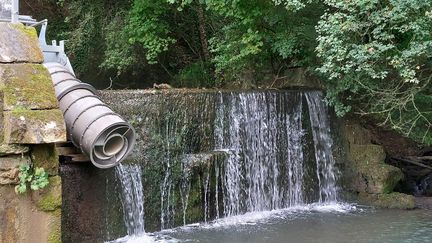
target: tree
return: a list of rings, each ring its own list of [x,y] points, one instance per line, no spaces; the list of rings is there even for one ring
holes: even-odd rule
[[[364,115],[371,115],[380,121],[382,125],[387,125],[405,135],[426,143],[432,144],[431,130],[432,126],[431,68],[432,48],[432,2],[417,0],[392,0],[388,1],[370,0],[344,1],[325,0],[328,10],[317,25],[318,37],[318,45],[315,51],[322,62],[318,69],[325,77],[327,88],[327,97],[331,105],[334,105],[339,116],[351,111]]]

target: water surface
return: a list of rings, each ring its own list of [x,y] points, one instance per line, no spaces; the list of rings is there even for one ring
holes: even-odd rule
[[[125,239],[119,242],[178,242],[241,243],[245,242],[256,243],[266,242],[270,243],[277,242],[398,242],[432,242],[432,211],[426,210],[381,210],[358,206],[338,205],[329,206],[311,205],[303,207],[295,207],[283,210],[252,213],[221,219],[205,224],[195,224],[155,233],[154,235],[147,235],[142,238]]]

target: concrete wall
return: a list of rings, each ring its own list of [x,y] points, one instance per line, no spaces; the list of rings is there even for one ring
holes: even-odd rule
[[[38,43],[36,30],[30,27],[26,27],[21,24],[0,23],[0,164],[0,243],[21,242],[61,242],[61,179],[58,173],[58,156],[53,143],[66,141],[66,130],[63,118],[56,99],[50,76],[42,64],[43,60],[43,55]],[[19,181],[19,166],[23,164],[28,164],[34,167],[43,167],[49,174],[49,185],[41,190],[33,191],[28,188],[24,194],[17,194],[14,189]]]

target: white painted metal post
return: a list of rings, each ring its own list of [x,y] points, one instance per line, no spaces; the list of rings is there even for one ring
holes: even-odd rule
[[[17,23],[19,19],[19,0],[13,0],[12,5],[11,18],[11,22],[13,23]]]

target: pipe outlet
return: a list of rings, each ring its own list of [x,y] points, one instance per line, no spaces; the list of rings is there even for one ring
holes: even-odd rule
[[[77,79],[73,73],[69,72],[67,68],[59,63],[44,63],[44,65],[51,75],[59,105],[64,117],[69,138],[76,147],[80,148],[83,153],[88,156],[92,163],[99,168],[109,168],[115,166],[125,159],[132,150],[135,143],[136,136],[133,127],[120,116],[105,105],[96,94],[96,90],[91,85],[84,83]]]

